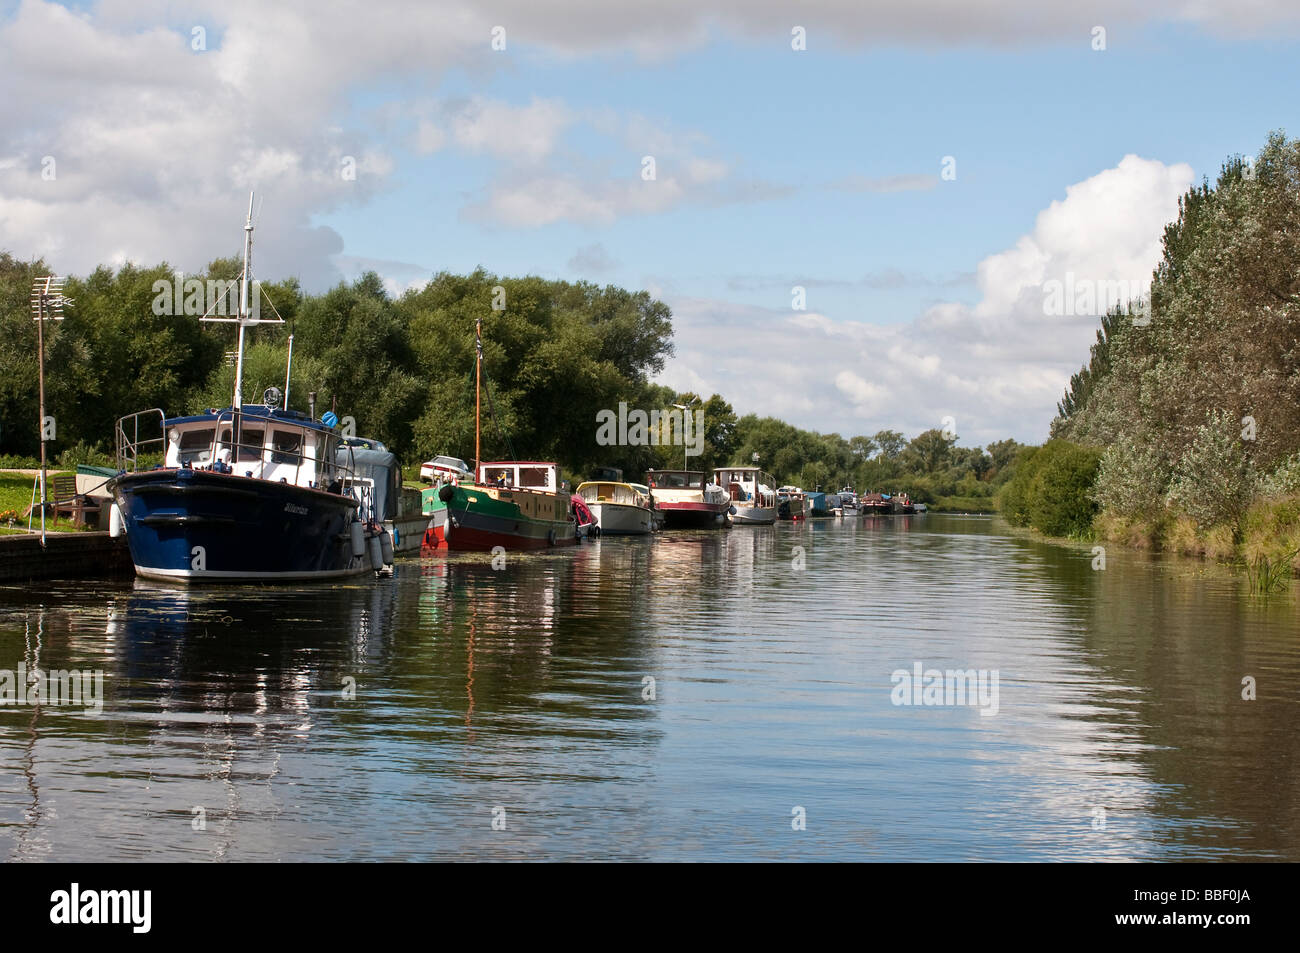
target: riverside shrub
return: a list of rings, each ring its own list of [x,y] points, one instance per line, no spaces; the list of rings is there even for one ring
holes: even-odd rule
[[[1001,512],[1013,525],[1030,526],[1050,536],[1076,536],[1089,533],[1098,508],[1093,492],[1101,457],[1099,450],[1057,439],[1049,441],[1040,448],[1025,451],[1016,459],[1016,472],[1005,488],[1000,499]]]

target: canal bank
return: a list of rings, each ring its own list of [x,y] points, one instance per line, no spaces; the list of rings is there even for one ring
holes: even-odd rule
[[[125,537],[113,538],[106,532],[72,532],[68,533],[47,533],[44,547],[37,533],[0,536],[0,582],[22,582],[42,579],[106,577],[132,574],[133,568]]]

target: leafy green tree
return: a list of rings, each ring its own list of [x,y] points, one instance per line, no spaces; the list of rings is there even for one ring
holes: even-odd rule
[[[923,473],[933,473],[947,467],[951,461],[951,452],[956,437],[950,437],[938,429],[930,429],[916,436],[909,444],[908,449],[915,458]]]
[[[1203,528],[1226,524],[1235,529],[1257,491],[1258,481],[1239,434],[1237,420],[1222,410],[1212,413],[1204,424],[1197,429],[1196,437],[1175,465],[1167,502],[1184,511]]]
[[[863,462],[870,459],[875,452],[879,449],[876,443],[869,437],[863,436],[855,436],[849,439],[849,449],[856,461]]]
[[[1053,425],[1052,435],[1108,448],[1099,477],[1098,492],[1107,510],[1123,515],[1157,512],[1168,501],[1198,519],[1234,522],[1233,509],[1259,490],[1242,476],[1243,468],[1268,474],[1300,449],[1300,292],[1300,142],[1272,133],[1252,165],[1235,156],[1225,162],[1215,182],[1194,186],[1180,200],[1178,218],[1164,229],[1162,257],[1152,277],[1149,315],[1106,314],[1088,362],[1072,382]]]
[[[879,449],[880,456],[886,460],[895,460],[906,447],[907,442],[901,432],[890,430],[883,430],[875,434],[873,440],[875,444]]]
[[[1034,458],[1034,472],[1028,490],[1028,511],[1030,523],[1042,533],[1052,536],[1081,536],[1089,533],[1097,511],[1097,505],[1092,494],[1100,458],[1099,450],[1062,441],[1049,441]]]

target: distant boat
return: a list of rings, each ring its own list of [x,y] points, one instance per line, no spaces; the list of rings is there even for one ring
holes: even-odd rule
[[[806,496],[801,488],[790,486],[778,488],[777,494],[778,500],[778,515],[781,520],[796,521],[807,519],[808,511]]]
[[[907,493],[895,495],[892,500],[895,513],[904,514],[911,514],[916,511]]]
[[[443,455],[439,455],[421,465],[420,480],[424,482],[437,485],[459,479],[467,475],[471,472],[468,464],[459,458]]]
[[[893,505],[889,496],[878,492],[867,494],[862,498],[862,511],[864,516],[890,515],[893,511]]]
[[[576,492],[593,514],[599,527],[599,535],[642,535],[650,533],[654,526],[653,501],[649,493],[650,488],[618,481],[589,481],[578,485]]]
[[[915,511],[918,513],[923,513],[927,512],[927,504],[923,503],[915,503]]]
[[[758,467],[734,467],[720,468],[714,471],[714,481],[726,491],[734,508],[731,514],[733,525],[770,525],[777,520],[777,494],[774,488],[775,480]]]
[[[838,493],[838,507],[845,516],[855,515],[858,513],[860,506],[859,498],[852,488],[847,486]]]
[[[717,528],[727,524],[727,517],[732,505],[728,495],[720,486],[706,482],[706,474],[700,471],[672,470],[648,471],[646,481],[655,498],[655,508],[660,515],[666,528]]]

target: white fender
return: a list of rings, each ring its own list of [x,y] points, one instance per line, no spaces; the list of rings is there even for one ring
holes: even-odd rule
[[[351,549],[353,557],[357,558],[364,557],[366,550],[363,524],[358,520],[354,520],[350,525]]]
[[[394,561],[394,545],[392,537],[387,531],[381,530],[380,535],[382,561],[386,565],[391,565]]]
[[[111,506],[109,524],[109,529],[110,537],[115,538],[122,536],[125,531],[125,524],[123,515],[118,505],[115,501]]]

